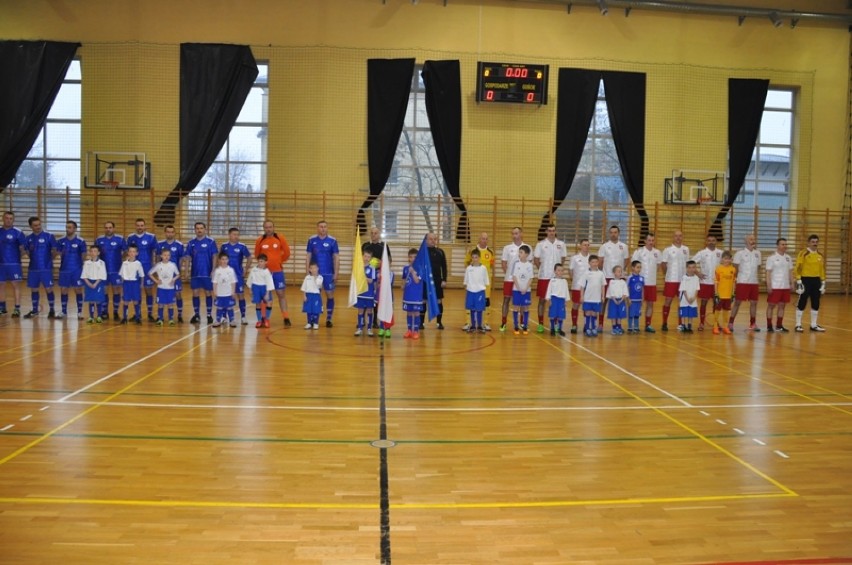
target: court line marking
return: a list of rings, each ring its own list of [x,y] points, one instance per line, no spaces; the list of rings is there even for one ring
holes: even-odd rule
[[[171,360],[165,363],[99,402],[50,430],[39,437],[2,458],[0,458],[0,466],[12,460],[48,439],[57,433],[101,407],[110,402],[110,400],[119,396],[129,390],[183,358],[213,339],[216,335],[211,333],[208,338]]]
[[[689,433],[693,434],[710,446],[733,460],[790,496],[799,496],[794,491],[749,463],[676,418],[665,411],[654,406],[644,399],[590,366],[572,354],[557,346],[550,341],[539,338],[546,344],[560,352],[613,386],[645,405],[650,407],[656,413]],[[612,362],[607,363],[627,374],[632,375],[629,371]],[[562,338],[563,341],[576,344],[581,349],[587,349],[567,338]],[[601,358],[596,354],[592,354],[596,357]]]
[[[807,400],[816,404],[824,405],[848,415],[852,415],[852,411],[845,410],[834,404],[826,403],[819,399],[803,393],[798,392],[767,380],[757,377],[735,368],[724,365],[711,358],[705,357],[697,353],[668,344],[665,340],[655,340],[661,345],[724,369],[730,373],[734,373],[747,378],[764,384],[768,386],[785,392],[791,395]],[[848,400],[852,399],[850,396],[828,389],[776,371],[771,369],[765,369],[765,372],[770,373],[785,379],[791,380],[805,386],[808,386]],[[720,355],[725,358],[740,363],[745,363],[745,361],[723,354]],[[703,350],[708,350],[710,349],[696,344],[693,347]]]
[[[635,411],[652,410],[656,407],[667,410],[682,410],[698,408],[717,409],[792,408],[820,409],[824,407],[847,406],[852,408],[852,402],[828,403],[798,402],[794,403],[728,404],[685,406],[678,404],[618,406],[561,406],[537,407],[531,406],[507,407],[387,407],[388,412],[445,412],[450,413],[552,412],[591,411]],[[124,402],[109,402],[110,407],[189,409],[273,410],[288,411],[336,411],[373,412],[379,410],[374,406],[322,406],[234,404],[188,404],[166,403]],[[0,398],[0,404],[55,404],[88,406],[97,405],[102,401],[73,400],[63,401],[47,399],[7,398]],[[50,408],[46,406],[39,410]]]
[[[590,506],[598,506],[708,502],[713,501],[736,501],[760,499],[797,497],[795,493],[776,493],[767,493],[669,497],[643,497],[619,499],[560,500],[545,501],[511,502],[427,503],[390,503],[391,510],[470,509],[526,508],[544,508]],[[194,507],[217,508],[293,509],[379,510],[379,503],[268,502],[151,500],[139,499],[112,499],[29,497],[1,497],[0,504],[34,504],[89,505],[183,508]]]
[[[201,332],[204,328],[199,328],[183,337],[173,341],[157,350],[124,366],[101,378],[60,398],[58,402],[62,403],[75,396],[106,381],[115,376],[153,357],[179,343]]]
[[[104,333],[117,329],[117,327],[111,327],[98,332],[89,334],[89,335],[65,342],[63,341],[58,345],[42,350],[14,359],[0,363],[0,368],[10,364],[17,363],[60,348],[63,348],[74,343],[78,343],[101,335]]]

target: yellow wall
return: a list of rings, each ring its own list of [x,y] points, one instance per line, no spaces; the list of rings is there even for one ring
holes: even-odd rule
[[[595,8],[574,6],[569,15],[564,7],[535,3],[498,1],[422,0],[415,6],[406,0],[221,0],[0,0],[0,38],[80,41],[83,66],[83,150],[145,151],[153,165],[153,183],[158,195],[172,189],[178,177],[179,42],[217,42],[251,44],[255,57],[270,62],[269,191],[355,193],[366,188],[366,59],[373,57],[414,57],[418,60],[458,58],[462,64],[464,128],[463,133],[462,194],[480,196],[525,194],[535,199],[551,196],[558,68],[568,66],[645,72],[648,76],[646,180],[646,202],[662,200],[662,184],[673,168],[725,170],[728,77],[767,77],[773,85],[799,88],[798,169],[793,173],[796,206],[841,208],[848,154],[849,34],[845,27],[804,21],[792,30],[788,23],[776,30],[767,20],[749,19],[740,27],[734,17],[675,14],[634,9],[628,18],[616,8],[603,18]],[[475,70],[478,59],[551,64],[550,104],[539,108],[474,104]],[[821,2],[811,8],[831,10],[838,2]]]

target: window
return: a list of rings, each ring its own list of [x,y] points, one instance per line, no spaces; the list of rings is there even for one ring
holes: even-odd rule
[[[425,103],[425,87],[421,75],[422,65],[417,65],[414,72],[407,111],[392,170],[384,191],[384,218],[389,224],[380,227],[387,238],[405,238],[419,236],[428,231],[442,230],[441,237],[442,241],[453,241],[455,207],[443,179],[432,136]],[[411,210],[415,210],[407,226],[398,221],[402,214]],[[392,217],[394,222],[393,231],[389,225]],[[438,200],[441,196],[441,209],[438,211]]]
[[[38,187],[47,189],[41,212],[35,202],[18,201],[15,208],[36,214],[54,210],[62,217],[45,214],[45,230],[64,230],[66,218],[66,188],[75,196],[79,195],[81,183],[81,130],[82,82],[80,61],[75,59],[71,63],[44,125],[29,153],[19,168],[13,181],[14,187],[32,189]],[[79,197],[70,199],[69,215],[73,218],[79,218]]]
[[[569,192],[556,214],[556,221],[560,238],[570,242],[586,238],[594,242],[600,241],[605,226],[616,224],[625,229],[628,216],[629,195],[626,189],[617,155],[608,113],[603,82],[599,83],[598,98],[582,157]],[[602,210],[605,202],[607,210],[605,219]]]
[[[748,220],[753,214],[754,206],[764,209],[788,208],[790,204],[791,161],[793,154],[793,131],[795,100],[795,92],[791,89],[769,88],[757,141],[743,188],[737,200],[743,220]],[[767,215],[761,221],[758,232],[758,246],[774,246],[775,238],[778,233],[786,230],[786,215],[781,219],[783,225],[778,225],[779,220],[771,215]]]
[[[202,180],[189,203],[190,211],[207,213],[208,201],[207,194],[210,190],[210,231],[214,233],[225,233],[232,226],[240,226],[246,229],[256,223],[255,231],[260,232],[265,213],[265,193],[267,186],[268,82],[269,63],[258,63],[258,75],[226,142]]]

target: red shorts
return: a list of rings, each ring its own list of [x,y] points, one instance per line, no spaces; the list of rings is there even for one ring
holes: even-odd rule
[[[649,302],[656,302],[657,298],[657,287],[654,285],[646,285],[643,289],[643,300]]]
[[[735,299],[738,301],[757,301],[759,298],[759,284],[743,283],[736,284],[735,293]]]
[[[680,283],[678,282],[664,282],[664,289],[663,293],[664,297],[669,298],[673,298],[678,296]]]
[[[514,282],[510,280],[508,281],[504,281],[503,286],[503,296],[506,297],[512,297],[513,291]]]
[[[582,291],[580,290],[573,290],[573,288],[570,292],[570,298],[573,304],[573,308],[578,308],[580,304]]]
[[[549,285],[550,279],[538,279],[537,286],[536,294],[538,298],[543,299],[546,297],[547,289]]]
[[[719,310],[723,310],[730,311],[731,309],[731,299],[720,299],[718,305],[716,309]]]
[[[709,284],[700,284],[699,289],[697,296],[698,298],[708,300],[713,300],[715,295],[715,285]]]
[[[790,302],[791,296],[791,289],[773,289],[768,296],[768,300],[767,300],[769,304],[777,304],[781,303],[785,304]]]

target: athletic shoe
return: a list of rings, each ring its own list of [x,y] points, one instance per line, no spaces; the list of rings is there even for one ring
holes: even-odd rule
[[[440,322],[439,321],[436,325],[436,328],[439,330],[443,330],[445,329],[443,324]]]
[[[619,335],[618,329],[614,328],[611,331],[611,335]]]
[[[292,324],[290,319],[289,318],[285,318],[283,323],[285,328],[289,328],[292,327]],[[330,326],[329,326],[327,327],[332,327]]]
[[[801,325],[797,325],[796,327],[795,325],[794,331],[797,333],[801,333],[803,332],[803,328]]]
[[[466,323],[462,328],[463,331],[469,331],[471,328],[470,324],[468,323]]]
[[[483,324],[483,328],[487,333],[487,331],[491,331],[491,327],[487,324]]]
[[[647,326],[646,326],[644,331],[647,333],[656,333],[655,329],[651,326],[649,325]]]
[[[570,333],[573,334],[577,334],[578,330],[577,331],[577,326],[572,326],[570,330]]]
[[[98,316],[99,317],[95,318],[95,323],[98,324],[102,324],[104,320],[103,319],[102,317]]]
[[[377,334],[378,332],[378,337],[382,338],[383,336],[384,338],[385,331],[383,328],[379,328]]]
[[[686,331],[686,326],[679,324],[677,327],[677,331],[683,333],[687,332]]]
[[[418,331],[415,331],[412,336],[413,341],[414,340],[418,340],[420,339],[420,335]]]
[[[720,335],[721,333],[721,331],[719,327],[718,326],[714,326],[712,333],[715,335]]]
[[[256,328],[259,329],[263,327],[263,321],[257,321],[255,325]]]
[[[21,316],[21,314],[20,309],[16,308],[14,309],[13,310],[11,316],[13,318],[20,318]]]
[[[135,324],[140,325],[142,324],[142,321],[140,316],[135,316],[134,319]]]
[[[483,334],[487,333],[487,330],[483,327],[481,328],[479,328],[479,332]]]
[[[412,331],[410,329],[406,331],[403,336],[405,340],[406,339],[411,338],[413,335]]]
[[[586,337],[592,337],[591,332],[591,330],[587,329],[585,329],[584,332],[583,332]]]
[[[810,330],[814,332],[818,332],[822,333],[826,331],[824,328],[818,325],[815,325],[810,327]]]
[[[514,329],[514,335],[520,335],[520,328],[516,326]]]
[[[159,319],[154,323],[159,327],[161,327],[165,324],[163,324],[163,320]]]
[[[6,309],[5,308],[1,308],[3,309],[0,309],[0,315],[4,315],[8,313]]]
[[[538,324],[537,331],[537,333],[544,333],[545,329],[544,325],[542,324]]]
[[[729,328],[726,327],[722,327],[721,330],[723,334],[727,335],[731,335],[733,332],[733,330]]]
[[[177,325],[176,324],[175,320],[171,319],[173,320],[169,320],[168,325],[169,327],[173,327]]]
[[[215,327],[219,327],[223,324],[222,323],[220,320],[216,320],[213,324],[212,322],[212,327],[217,328]]]
[[[565,337],[566,335],[564,331],[560,329],[561,330],[557,330],[557,334],[562,337]]]
[[[38,316],[38,312],[34,310],[33,310],[24,315],[25,320],[26,319],[30,319],[34,318]]]
[[[386,329],[384,335],[385,339],[390,339],[391,337],[391,331],[390,329]]]
[[[506,330],[506,326],[507,325],[503,324],[499,327],[499,331],[501,332],[505,332]]]
[[[598,337],[598,333],[599,333],[597,329],[593,329],[591,330],[590,330],[592,337]]]
[[[248,321],[244,316],[242,317],[241,318],[241,324],[244,325],[248,325]]]
[[[154,315],[150,314],[148,316],[148,322],[153,323],[155,323],[157,320],[152,316]]]
[[[522,326],[522,334],[524,335],[528,335],[529,331],[527,326]]]
[[[312,326],[312,330],[317,330],[319,329],[319,325],[318,323],[314,323]],[[268,328],[268,325],[267,326]]]
[[[88,319],[86,323],[92,325],[90,324],[94,324],[94,319],[90,317]]]
[[[325,325],[326,328],[332,328],[333,326],[333,324],[331,320],[326,320]],[[285,321],[285,325],[286,327],[286,323]]]
[[[59,313],[54,315],[52,315],[49,314],[48,318],[60,319],[64,319],[66,315],[62,312]],[[51,311],[51,314],[54,312],[52,311]]]
[[[758,332],[760,332],[760,328],[755,325],[757,324],[750,324],[748,328],[749,331]]]
[[[661,329],[662,332],[667,332],[668,330],[667,324],[662,324]]]
[[[556,334],[556,329],[552,327],[550,330],[550,334],[551,336],[555,336]]]
[[[467,333],[471,333],[471,334],[476,332],[476,328],[474,327],[470,327],[466,330],[464,331]]]
[[[82,312],[78,312],[77,315],[77,319],[79,320],[83,320],[84,318]]]
[[[263,327],[267,329],[271,328],[270,327],[270,323],[269,319],[265,319],[263,323]],[[314,327],[316,328],[316,324]]]
[[[128,319],[125,317],[120,320],[120,323],[123,325],[127,325],[128,323]]]
[[[782,326],[778,325],[780,326],[776,326],[775,331],[779,333],[789,333],[789,330],[783,326]]]
[[[727,327],[729,331],[729,333],[733,333],[734,332],[734,328],[733,323],[729,323]]]
[[[362,334],[362,330],[363,329],[359,328],[354,332],[354,336],[361,336]]]
[[[312,325],[311,323],[307,323],[304,327],[305,330],[309,330],[312,329]]]
[[[190,323],[193,324],[199,324],[200,322],[200,318],[198,314],[196,314],[191,318]]]
[[[774,331],[773,327],[770,325],[766,328],[767,333],[773,333]]]
[[[213,322],[214,321],[212,316],[208,315],[207,318],[207,324],[212,324]]]
[[[698,331],[704,331],[705,328],[704,323],[700,323],[697,328]]]
[[[229,326],[232,328],[236,328],[237,326],[237,324],[235,320],[231,321],[230,320]]]
[[[48,316],[46,316],[50,319],[52,319],[56,318],[56,315],[55,310],[51,308],[48,313]]]
[[[372,327],[368,327],[366,333],[368,337],[374,337],[374,331],[373,333]]]

